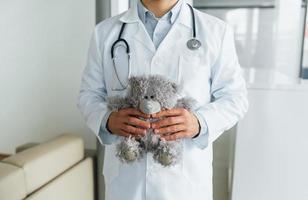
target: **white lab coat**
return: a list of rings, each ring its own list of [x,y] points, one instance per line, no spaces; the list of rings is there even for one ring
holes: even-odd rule
[[[202,43],[201,49],[194,51],[187,49],[186,43],[192,36],[192,18],[188,6],[184,4],[178,18],[168,34],[157,50],[151,40],[138,16],[136,5],[124,13],[101,22],[96,28],[90,46],[87,65],[84,71],[78,105],[88,125],[97,136],[101,128],[102,119],[107,111],[106,97],[116,95],[124,95],[126,91],[113,91],[112,88],[120,86],[116,78],[111,59],[111,46],[118,37],[122,22],[128,23],[122,37],[126,39],[130,46],[131,54],[131,75],[138,75],[161,74],[174,81],[183,85],[183,93],[197,100],[198,111],[207,124],[208,132],[208,146],[201,147],[195,144],[192,139],[183,139],[184,149],[182,162],[170,168],[165,168],[153,162],[151,155],[131,165],[122,164],[115,156],[115,145],[120,138],[115,136],[113,141],[103,141],[98,137],[102,144],[106,145],[103,171],[106,187],[106,200],[212,200],[212,142],[218,138],[224,131],[234,126],[247,110],[248,105],[247,101],[245,84],[238,61],[234,44],[233,33],[228,25],[215,18],[195,10],[196,19],[197,37]],[[115,54],[119,58],[117,65],[121,80],[127,80],[127,64],[125,51],[119,47]]]

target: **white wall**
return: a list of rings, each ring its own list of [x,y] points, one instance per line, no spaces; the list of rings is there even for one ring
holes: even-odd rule
[[[234,177],[233,183],[232,200],[301,200],[308,199],[307,181],[308,179],[308,162],[307,158],[308,152],[308,128],[307,124],[308,114],[308,85],[293,85],[272,89],[249,89],[250,108],[244,120],[239,123],[236,139],[235,152]]]
[[[15,146],[32,141],[43,141],[63,132],[74,132],[84,137],[87,147],[95,148],[95,138],[86,127],[76,107],[76,97],[78,92],[81,72],[85,64],[87,51],[91,33],[95,24],[95,0],[72,0],[0,0],[0,7],[0,130],[0,152],[13,153]]]

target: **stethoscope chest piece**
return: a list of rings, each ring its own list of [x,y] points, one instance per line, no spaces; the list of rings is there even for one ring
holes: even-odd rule
[[[195,16],[192,6],[190,4],[186,4],[189,6],[191,12],[192,18],[193,32],[192,39],[191,39],[187,41],[187,45],[188,49],[192,50],[196,50],[200,48],[201,46],[201,42],[197,39],[196,38],[196,25]]]
[[[196,50],[200,48],[201,46],[201,42],[198,40],[194,38],[191,39],[187,41],[187,45],[188,49],[192,50]]]

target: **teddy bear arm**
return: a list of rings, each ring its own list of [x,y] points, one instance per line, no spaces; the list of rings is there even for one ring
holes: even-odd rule
[[[111,110],[117,110],[125,108],[127,108],[131,107],[131,105],[127,99],[126,98],[115,96],[117,97],[112,97],[108,98],[108,108]]]
[[[176,106],[178,108],[184,108],[190,111],[192,111],[194,109],[196,102],[193,98],[185,97],[184,98],[178,99]]]

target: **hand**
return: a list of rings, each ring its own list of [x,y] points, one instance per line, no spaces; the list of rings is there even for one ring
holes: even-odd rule
[[[174,108],[176,109],[165,110],[158,113],[152,115],[153,118],[164,118],[160,120],[151,124],[151,128],[153,128],[155,133],[160,135],[163,138],[168,141],[183,138],[192,138],[198,134],[200,129],[198,120],[194,114],[183,108]]]
[[[150,128],[150,123],[143,120],[139,119],[140,117],[145,118],[145,119],[150,117],[150,115],[145,114],[133,108],[125,108],[127,109],[122,109],[117,112],[112,112],[109,117],[107,124],[108,131],[109,129],[112,134],[127,137],[131,136],[136,137],[141,137],[145,135],[146,134],[146,130]]]

